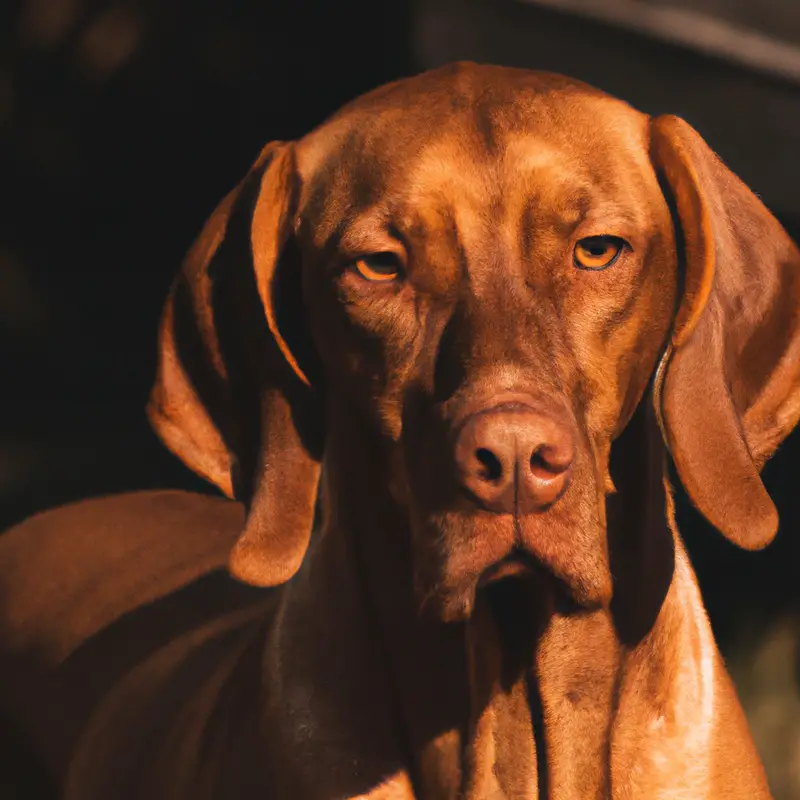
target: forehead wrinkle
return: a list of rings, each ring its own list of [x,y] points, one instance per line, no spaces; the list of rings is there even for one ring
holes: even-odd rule
[[[376,228],[384,214],[379,200],[383,192],[384,182],[380,171],[353,157],[349,151],[345,151],[336,159],[331,159],[317,175],[303,183],[299,207],[300,230],[306,232],[315,246],[320,249],[331,247],[339,243],[345,230],[360,220],[363,228],[370,224]]]
[[[507,136],[503,162],[503,173],[511,189],[530,176],[538,186],[566,187],[583,185],[594,194],[603,193],[603,185],[608,184],[607,196],[625,206],[630,185],[618,187],[619,178],[624,176],[627,185],[633,179],[642,189],[646,173],[653,170],[648,153],[648,117],[634,110],[622,102],[603,96],[580,98],[578,110],[573,109],[567,117],[563,108],[544,102]],[[614,106],[617,113],[608,114],[609,106]]]
[[[446,197],[439,197],[439,202],[419,205],[405,203],[397,207],[392,216],[399,235],[407,245],[411,254],[412,270],[412,282],[421,288],[441,297],[451,296],[458,285],[466,265],[465,251],[458,219],[457,205],[447,201]]]
[[[589,177],[586,170],[578,160],[569,158],[561,149],[541,140],[528,137],[514,137],[505,151],[501,164],[504,187],[503,194],[510,206],[524,207],[532,203],[546,206],[553,210],[557,210],[567,224],[577,221],[585,211],[588,199]]]
[[[537,242],[542,245],[546,239],[549,244],[548,249],[561,240],[567,240],[585,217],[591,205],[591,196],[587,188],[581,183],[571,186],[559,177],[552,182],[540,175],[532,174],[513,184],[513,191],[505,191],[504,227],[509,238],[514,241],[524,259],[529,258]]]
[[[592,202],[586,216],[587,224],[611,223],[618,226],[631,234],[648,232],[652,226],[652,203],[654,194],[648,187],[646,169],[642,170],[635,160],[624,159],[607,165],[605,169],[595,168],[591,176]],[[652,168],[648,161],[646,165],[654,176]]]
[[[501,154],[501,169],[505,175],[528,174],[543,169],[565,169],[565,156],[562,149],[549,143],[544,139],[531,134],[508,136]]]
[[[338,245],[341,250],[352,252],[366,252],[379,248],[382,243],[391,237],[391,228],[390,215],[387,208],[381,203],[368,209],[356,212],[343,219],[339,229]]]
[[[458,130],[426,144],[420,148],[415,159],[397,177],[404,194],[410,203],[423,203],[435,199],[440,201],[459,197],[478,202],[487,196],[487,190],[491,184],[491,163],[480,146],[476,146],[475,133],[460,126]]]
[[[601,170],[581,173],[574,170],[567,172],[551,169],[544,172],[534,172],[510,183],[505,193],[507,221],[518,234],[520,242],[530,244],[533,235],[548,231],[549,235],[568,238],[580,227],[587,229],[585,235],[609,234],[627,236],[645,235],[652,227],[651,193],[647,191],[645,178],[638,172],[621,169],[616,165],[610,165],[605,172]]]
[[[419,148],[415,157],[403,170],[393,174],[386,190],[386,198],[394,221],[403,235],[422,256],[424,263],[417,272],[417,279],[434,293],[450,294],[457,286],[468,265],[466,255],[467,241],[475,239],[475,234],[485,228],[490,207],[497,192],[491,159],[487,157],[484,149],[476,145],[475,134],[469,128],[460,125]]]

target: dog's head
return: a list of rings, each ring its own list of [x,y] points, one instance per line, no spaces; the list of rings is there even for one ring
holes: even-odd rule
[[[249,507],[247,525],[230,561],[233,574],[261,586],[281,583],[296,573],[308,544],[322,459],[327,459],[344,504],[389,504],[409,523],[419,592],[446,620],[468,615],[478,586],[537,562],[558,577],[582,604],[607,604],[612,592],[605,524],[610,448],[651,385],[667,445],[690,498],[723,534],[745,548],[763,547],[777,529],[777,514],[759,478],[759,468],[800,416],[800,265],[795,247],[761,202],[717,159],[693,128],[675,117],[651,118],[600,92],[566,78],[503,68],[458,65],[392,84],[358,99],[300,142],[269,144],[242,183],[217,209],[192,250],[168,300],[162,330],[160,372],[148,413],[161,438],[188,465]]]

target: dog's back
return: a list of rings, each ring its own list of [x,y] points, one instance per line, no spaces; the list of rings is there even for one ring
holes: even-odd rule
[[[0,640],[3,649],[0,679],[0,717],[18,721],[13,731],[6,721],[3,734],[21,754],[0,771],[0,786],[12,779],[8,771],[46,770],[59,776],[71,758],[76,738],[115,687],[159,680],[171,682],[166,673],[180,674],[180,664],[193,662],[188,681],[203,680],[196,656],[222,635],[230,655],[230,630],[244,640],[248,638],[242,623],[257,615],[263,621],[263,601],[271,602],[270,594],[232,581],[224,567],[242,523],[241,506],[225,500],[179,492],[141,492],[78,503],[35,516],[0,537]],[[29,746],[45,759],[45,764],[22,763],[20,759]]]

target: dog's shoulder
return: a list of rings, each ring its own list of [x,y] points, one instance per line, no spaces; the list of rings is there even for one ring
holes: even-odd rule
[[[244,513],[239,505],[219,498],[174,491],[144,491],[82,501],[35,515],[0,536],[0,641],[5,649],[36,651],[42,659],[55,663],[64,659],[83,642],[132,610],[160,599],[225,567],[228,554],[241,528]]]
[[[227,651],[218,642],[249,641],[251,622],[267,619],[275,593],[246,586],[232,579],[225,568],[230,550],[241,529],[244,513],[239,505],[224,499],[173,491],[145,491],[83,501],[38,514],[0,535],[0,709],[16,720],[56,775],[63,770],[79,733],[98,709],[118,700],[116,686],[127,679],[133,696],[141,685],[186,681],[185,670],[197,680],[214,673],[216,660],[224,661]]]

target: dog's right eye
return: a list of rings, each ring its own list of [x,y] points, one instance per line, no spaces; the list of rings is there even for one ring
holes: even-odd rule
[[[398,257],[392,252],[382,252],[360,258],[353,263],[352,267],[360,276],[366,280],[374,282],[386,282],[395,280],[401,276],[402,266]]]

